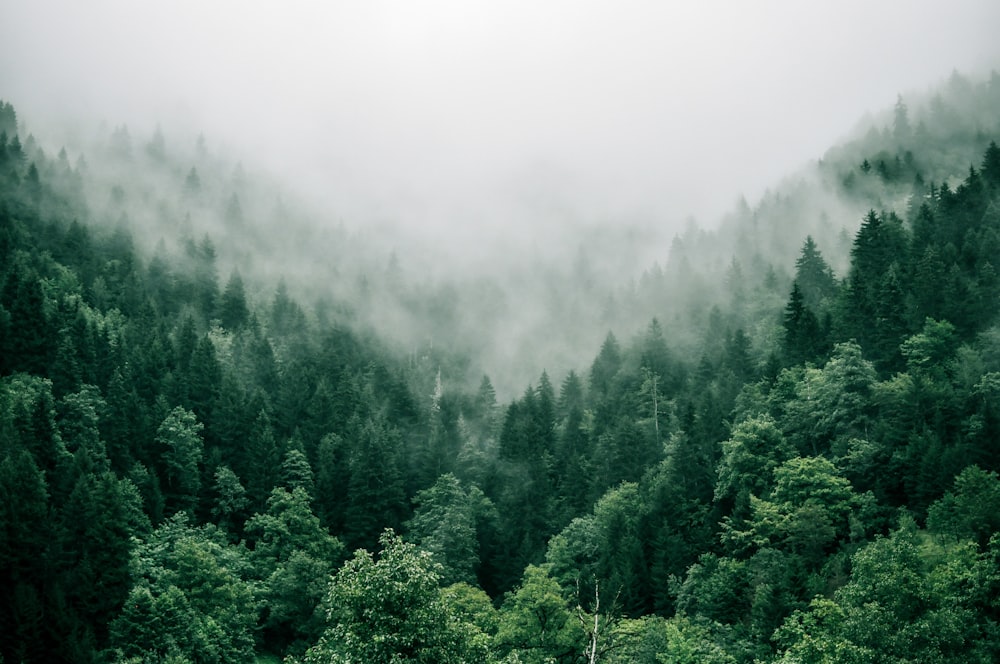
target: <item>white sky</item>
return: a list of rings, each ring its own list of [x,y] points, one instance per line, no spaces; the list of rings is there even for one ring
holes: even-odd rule
[[[768,185],[822,153],[864,114],[893,104],[897,92],[925,89],[957,70],[972,74],[1000,65],[1000,3],[995,0],[908,1],[844,0],[825,2],[798,0],[711,1],[577,0],[326,0],[0,0],[0,96],[28,115],[84,115],[135,128],[161,123],[169,141],[172,127],[191,124],[281,171],[326,195],[334,216],[347,222],[392,217],[407,223],[449,228],[456,224],[509,222],[526,207],[615,219],[644,218],[674,225],[690,215],[709,225],[743,193],[753,202]]]

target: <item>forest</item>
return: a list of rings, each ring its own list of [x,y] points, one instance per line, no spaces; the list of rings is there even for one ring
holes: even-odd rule
[[[935,93],[896,104],[752,207],[744,201],[713,230],[691,226],[637,275],[613,276],[580,253],[574,265],[537,266],[521,278],[536,283],[536,301],[517,300],[489,281],[422,278],[409,259],[342,228],[317,230],[306,211],[250,170],[213,152],[204,139],[176,146],[160,131],[138,139],[123,125],[64,146],[29,132],[11,102],[0,102],[0,578],[0,662],[384,662],[609,663],[1000,662],[1000,290],[1000,74],[977,80],[956,74]],[[509,346],[503,389],[494,385],[483,357],[517,307],[545,312]],[[586,359],[567,352],[551,367],[511,348],[538,346],[590,347]],[[480,319],[493,336],[478,336],[468,319]]]

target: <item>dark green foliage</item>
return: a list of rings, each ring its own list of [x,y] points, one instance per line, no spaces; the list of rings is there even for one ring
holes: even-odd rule
[[[54,644],[49,641],[50,629],[44,618],[46,606],[44,580],[51,570],[44,557],[49,547],[47,540],[51,533],[45,526],[49,518],[49,508],[44,476],[26,450],[16,450],[6,454],[0,461],[0,571],[0,577],[6,590],[0,603],[0,631],[5,634],[0,652],[5,661],[42,661],[53,654]]]
[[[619,345],[613,333],[609,332],[596,359],[591,367],[590,376],[590,388],[597,397],[603,398],[608,396],[612,381],[621,367],[621,355]]]
[[[0,299],[1,304],[10,320],[3,342],[2,374],[6,375],[18,371],[45,376],[57,346],[57,331],[53,329],[40,283],[39,275],[28,267],[15,263],[7,274]]]
[[[363,423],[357,422],[352,427],[355,437],[353,451],[348,460],[349,473],[345,514],[344,536],[350,548],[372,547],[383,526],[400,527],[407,511],[400,455],[400,433],[383,421],[369,420]]]
[[[784,329],[783,348],[786,360],[790,365],[801,364],[815,360],[822,351],[825,345],[818,319],[814,313],[807,305],[797,281],[793,286],[788,303],[785,308],[783,322]]]
[[[807,306],[814,311],[820,311],[824,309],[829,301],[836,296],[838,286],[832,270],[823,257],[811,236],[807,236],[802,248],[800,257],[796,261],[794,282],[801,290]]]
[[[851,254],[852,258],[846,293],[846,310],[843,317],[846,336],[855,338],[881,369],[890,370],[899,367],[898,346],[906,330],[903,308],[903,268],[907,263],[908,237],[900,219],[894,214],[881,215],[872,210],[864,219],[853,244]]]
[[[242,279],[238,271],[233,271],[221,296],[219,316],[222,326],[233,331],[240,331],[249,321],[249,313]]]
[[[479,532],[485,528],[495,528],[497,513],[492,503],[476,485],[465,488],[454,475],[444,474],[436,481],[433,486],[417,493],[413,500],[415,505],[413,518],[406,522],[407,538],[417,544],[421,549],[431,552],[436,563],[440,565],[439,572],[443,583],[463,582],[476,585],[480,563],[479,544]]]

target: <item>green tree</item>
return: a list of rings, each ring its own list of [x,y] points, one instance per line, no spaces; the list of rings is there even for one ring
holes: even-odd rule
[[[59,640],[63,637],[46,618],[46,586],[52,587],[52,572],[47,561],[52,536],[48,496],[44,475],[26,450],[14,448],[4,451],[0,457],[0,581],[5,589],[0,600],[0,630],[5,635],[0,641],[0,657],[5,661],[45,661],[57,658]]]
[[[779,465],[792,456],[792,449],[785,439],[773,418],[767,415],[759,415],[742,421],[734,427],[730,438],[722,443],[722,457],[718,466],[718,478],[715,489],[715,501],[733,506],[733,514],[746,515],[750,505],[750,497],[763,495],[772,485],[774,471]]]
[[[595,504],[592,515],[576,518],[558,534],[550,539],[546,559],[549,564],[549,573],[564,587],[577,586],[578,602],[590,610],[597,583],[605,597],[615,597],[614,609],[634,616],[643,613],[650,603],[650,584],[644,539],[643,520],[644,507],[637,483],[623,483],[609,491]]]
[[[194,413],[179,406],[171,411],[161,424],[157,431],[156,440],[163,450],[163,459],[166,471],[165,481],[167,508],[170,513],[182,510],[192,512],[196,508],[201,484],[201,475],[200,468],[204,452],[204,444],[201,437],[203,426],[197,419]]]
[[[824,347],[824,341],[821,336],[821,328],[815,314],[806,304],[805,300],[797,281],[793,286],[788,303],[785,307],[783,321],[784,330],[783,343],[783,349],[786,360],[790,365],[801,364],[815,359]]]
[[[247,481],[247,492],[251,507],[256,510],[262,509],[271,490],[278,483],[281,454],[273,429],[270,416],[266,409],[261,408],[250,432],[243,461],[245,470],[241,471]]]
[[[330,573],[343,557],[343,545],[323,528],[310,507],[310,497],[301,486],[288,490],[276,486],[267,502],[267,512],[256,514],[247,521],[245,529],[247,539],[253,546],[252,560],[256,574],[263,582],[263,593],[267,608],[262,621],[264,637],[271,647],[300,653],[320,636],[323,626],[321,603]]]
[[[703,617],[715,622],[732,625],[740,624],[749,617],[752,600],[751,575],[746,561],[725,557],[720,557],[713,553],[703,553],[695,564],[691,566],[677,592],[677,610],[686,615]]]
[[[465,582],[471,584],[476,584],[479,561],[479,531],[497,518],[496,510],[491,502],[475,484],[466,488],[454,475],[446,474],[438,478],[432,487],[418,492],[413,499],[415,508],[413,517],[406,523],[407,537],[423,549],[432,553],[435,562],[440,565],[440,576],[443,583]]]
[[[849,481],[842,477],[830,461],[822,457],[794,457],[774,470],[774,487],[766,497],[751,496],[751,516],[746,530],[731,529],[729,520],[723,522],[723,537],[739,548],[749,547],[753,549],[772,547],[784,550],[799,556],[815,570],[838,543],[845,541],[851,534],[862,535],[864,531],[852,534],[852,517],[861,505],[861,500],[854,492]]]
[[[815,312],[824,310],[827,302],[836,296],[838,290],[837,283],[832,270],[822,255],[812,237],[807,236],[795,265],[795,272],[794,283],[798,285],[802,293],[806,306]]]
[[[60,594],[67,610],[60,612],[63,619],[72,616],[76,625],[63,623],[62,628],[71,630],[62,635],[68,652],[76,651],[76,658],[82,657],[84,652],[106,646],[108,624],[124,604],[131,585],[129,561],[133,545],[132,538],[148,531],[149,525],[141,510],[142,501],[137,488],[128,480],[119,480],[111,471],[81,472],[59,512],[55,556],[58,561]]]
[[[501,649],[514,651],[522,662],[533,664],[545,662],[575,662],[584,651],[586,638],[583,627],[571,610],[566,600],[564,591],[549,574],[546,567],[530,565],[525,569],[521,583],[516,589],[506,595],[500,609],[500,624],[496,640]]]
[[[997,573],[998,538],[993,538],[989,550],[981,552],[973,542],[937,543],[918,530],[912,520],[905,520],[897,531],[870,544],[853,555],[851,579],[829,599],[816,597],[806,610],[796,611],[773,636],[782,654],[781,663],[838,661],[859,662],[994,662],[1000,653],[1000,643],[995,630],[996,591],[1000,577]]]
[[[11,322],[3,342],[5,353],[0,365],[4,374],[20,371],[45,376],[52,356],[56,348],[56,333],[51,324],[39,276],[31,269],[15,264],[8,272],[0,297],[0,303],[9,315]]]
[[[601,661],[611,664],[736,664],[739,660],[723,646],[722,626],[682,615],[678,615],[667,619],[655,614],[632,620],[624,620],[615,626],[611,635],[612,643],[609,651]]]
[[[620,348],[618,342],[613,333],[609,332],[602,345],[599,353],[592,365],[590,373],[590,385],[593,392],[598,398],[604,398],[608,396],[612,381],[621,367],[622,361]]]
[[[282,461],[279,473],[280,477],[280,484],[288,490],[302,488],[311,499],[315,491],[315,483],[313,471],[306,455],[302,448],[302,442],[297,438],[293,438],[292,442]]]
[[[120,612],[110,624],[110,655],[120,660],[155,661],[189,661],[216,664],[245,662],[253,659],[258,605],[251,584],[241,577],[247,566],[242,548],[228,546],[223,535],[211,527],[191,528],[187,513],[179,512],[142,540],[135,550],[131,566],[136,580]]]
[[[336,573],[329,587],[327,618],[329,626],[317,644],[308,650],[304,659],[305,663],[350,662],[369,662],[373,664],[435,663],[455,663],[487,660],[488,656],[476,625],[458,619],[451,608],[443,599],[436,567],[429,552],[422,551],[387,530],[379,539],[382,549],[378,559],[361,549]]]
[[[221,297],[219,315],[222,326],[231,331],[239,331],[249,323],[250,314],[247,304],[243,281],[238,271],[234,270],[230,275]]]
[[[377,540],[379,528],[399,526],[407,509],[406,499],[400,462],[400,432],[383,421],[372,419],[357,427],[357,438],[348,461],[349,475],[344,535],[349,546],[356,547],[369,545]]]
[[[903,304],[902,291],[904,287],[900,266],[907,264],[909,239],[900,219],[893,213],[881,215],[872,210],[865,216],[855,237],[851,252],[851,264],[847,282],[846,307],[841,319],[846,337],[854,337],[866,352],[872,353],[875,363],[890,369],[897,361],[898,346],[901,341],[902,309]]]
[[[859,346],[852,342],[835,345],[828,362],[821,368],[808,368],[797,376],[790,373],[792,394],[785,394],[782,389],[775,388],[773,395],[777,407],[784,410],[781,419],[782,428],[788,439],[801,454],[814,456],[832,451],[838,457],[847,456],[851,439],[865,438],[876,414],[873,402],[877,376],[873,365],[863,357]]]
[[[987,472],[976,466],[969,466],[955,478],[954,487],[929,508],[927,521],[928,530],[936,534],[949,535],[961,540],[972,540],[985,549],[991,537],[1000,532],[1000,477],[994,472]]]
[[[214,503],[211,509],[211,513],[219,527],[234,534],[238,533],[246,517],[245,511],[249,504],[245,490],[239,478],[228,466],[220,465],[216,470],[214,477]]]

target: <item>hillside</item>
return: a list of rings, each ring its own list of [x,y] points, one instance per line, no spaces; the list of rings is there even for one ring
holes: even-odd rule
[[[607,662],[992,661],[1000,658],[1000,476],[1000,147],[1000,77],[974,81],[958,75],[925,98],[904,99],[753,204],[743,202],[712,230],[692,225],[672,242],[650,227],[597,228],[579,235],[573,249],[505,258],[484,270],[451,272],[390,226],[369,232],[331,223],[270,176],[213,151],[204,136],[168,142],[162,129],[140,141],[122,126],[64,147],[29,133],[11,104],[0,105],[0,581],[0,656],[7,662],[241,662],[268,657],[310,662],[385,661]]]

